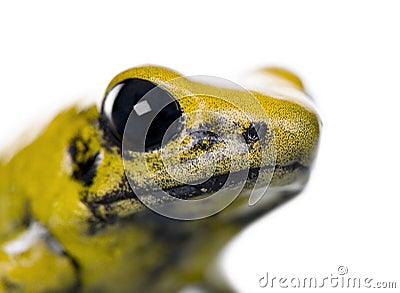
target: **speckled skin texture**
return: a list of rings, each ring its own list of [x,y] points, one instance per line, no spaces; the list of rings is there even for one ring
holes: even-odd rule
[[[138,78],[149,80],[167,90],[179,103],[185,118],[181,135],[165,146],[165,153],[177,173],[187,182],[204,179],[213,157],[220,156],[214,176],[222,176],[230,171],[239,172],[248,166],[240,163],[231,166],[226,158],[227,152],[241,163],[246,155],[251,168],[256,170],[262,164],[275,164],[269,191],[276,196],[264,199],[254,207],[248,207],[248,190],[252,185],[250,179],[244,192],[228,207],[216,215],[196,221],[180,221],[163,217],[144,207],[132,191],[126,178],[120,145],[112,136],[106,120],[94,105],[85,109],[73,107],[60,113],[39,136],[35,141],[18,152],[9,162],[0,164],[0,292],[51,292],[55,291],[108,292],[173,292],[194,283],[209,288],[226,288],[224,282],[209,278],[210,265],[226,242],[256,218],[300,191],[304,187],[317,151],[320,123],[316,112],[287,96],[277,98],[258,91],[251,91],[256,100],[247,99],[249,92],[210,85],[192,81],[171,70],[155,66],[143,66],[130,69],[116,76],[107,87],[106,94],[118,83],[128,78]],[[179,181],[173,180],[160,161],[160,149],[147,152],[129,152],[129,160],[125,161],[126,174],[151,198],[152,190],[148,183],[151,177],[164,189],[177,190],[176,196],[186,198],[191,196],[179,190]],[[228,131],[236,135],[245,135],[249,128],[258,123],[267,125],[263,145],[257,140],[251,141],[246,152],[240,147],[227,149],[223,141],[213,141],[207,136],[198,136],[204,126],[215,132]],[[32,222],[39,222],[48,232],[22,252],[11,254],[4,250],[5,246],[27,230]],[[269,68],[259,72],[276,80],[278,85],[302,92],[304,86],[295,75],[283,69]],[[222,120],[209,113],[223,113],[233,124],[224,124]],[[260,160],[262,146],[266,154],[273,148],[273,156]],[[196,158],[196,166],[205,172],[192,172],[190,163]],[[143,158],[147,163],[149,173],[136,163]],[[209,191],[202,189],[200,193],[193,193],[193,197],[207,195]],[[61,251],[54,248],[54,240],[62,247]],[[183,152],[175,153],[184,144]],[[203,111],[201,115],[193,115],[199,110]]]

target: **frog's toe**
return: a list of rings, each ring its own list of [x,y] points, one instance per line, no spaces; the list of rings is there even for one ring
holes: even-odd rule
[[[70,259],[66,256],[62,254],[58,254],[51,251],[45,241],[37,241],[26,250],[18,253],[7,253],[4,249],[0,249],[0,292],[71,292],[79,286],[79,282],[76,269]]]

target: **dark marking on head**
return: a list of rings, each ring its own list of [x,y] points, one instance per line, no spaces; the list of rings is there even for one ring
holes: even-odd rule
[[[81,266],[75,257],[73,256],[69,253],[65,251],[63,254],[70,262],[74,270],[76,279],[70,290],[70,292],[79,292],[82,286],[82,271]]]
[[[21,290],[21,286],[16,283],[5,277],[2,277],[0,280],[3,286],[7,293],[8,292],[12,292],[16,291]]]
[[[185,184],[164,190],[165,192],[174,197],[185,200],[189,200],[192,198],[196,198],[214,193],[218,191],[222,188],[229,188],[232,186],[224,186],[230,174],[231,173],[224,173],[226,174],[215,175],[211,177],[206,181],[200,184]],[[247,174],[245,185],[246,189],[252,188],[256,182],[259,176],[260,168],[256,167],[248,170],[244,170],[236,172],[235,171],[235,175]],[[306,173],[309,169],[305,166],[298,162],[293,162],[293,163],[283,166],[278,165],[274,166],[266,166],[262,169],[265,171],[277,169],[288,172],[292,172],[295,170],[300,170]],[[238,176],[241,178],[243,176]]]
[[[122,180],[116,188],[112,190],[98,198],[93,198],[86,193],[86,190],[82,196],[82,202],[88,207],[93,216],[88,219],[89,225],[89,234],[93,234],[107,226],[108,224],[112,224],[118,221],[121,217],[111,208],[112,204],[122,200],[131,199],[139,201],[139,200],[129,185],[128,179],[124,176]]]
[[[146,208],[137,213],[122,217],[113,210],[113,205],[123,200],[131,199],[139,202],[140,200],[130,186],[125,176],[118,186],[118,187],[103,195],[97,199],[91,199],[87,194],[82,196],[82,200],[88,207],[92,214],[92,217],[88,219],[89,225],[89,234],[94,234],[110,225],[118,222],[131,221],[145,214],[154,212]],[[198,184],[181,184],[172,188],[164,189],[165,192],[174,197],[185,200],[195,199],[207,196],[218,191],[222,188],[229,188],[232,186],[224,186],[229,177],[230,173],[211,176],[206,182]],[[240,171],[234,174],[239,176],[242,172],[244,177],[247,174],[247,176],[244,189],[251,189],[255,184],[259,176],[260,168],[256,167]],[[280,170],[286,172],[292,172],[299,169],[302,172],[308,172],[309,168],[296,161],[287,165],[265,166],[263,170]]]
[[[229,177],[230,173],[223,174],[217,175],[211,177],[206,181],[200,184],[186,184],[165,190],[163,190],[171,196],[184,200],[188,200],[201,197],[205,197],[211,194],[218,192],[219,190],[233,187],[226,184]],[[241,178],[247,174],[246,183],[246,188],[250,186],[255,183],[258,177],[259,172],[259,168],[250,168],[252,169],[235,172],[235,177],[237,174]]]
[[[100,115],[99,122],[99,126],[103,133],[103,142],[102,146],[111,154],[112,150],[110,146],[114,146],[118,148],[121,153],[122,145],[122,141],[115,136],[112,131],[108,124],[109,123],[105,117],[101,116]]]
[[[251,125],[247,128],[245,128],[243,133],[242,134],[246,142],[251,147],[254,143],[267,136],[268,132],[268,128],[266,124],[263,122],[258,122],[256,123],[251,123]]]
[[[31,206],[29,201],[27,199],[24,204],[24,212],[22,216],[22,225],[27,228],[31,224],[32,220],[33,219]]]
[[[72,140],[69,146],[68,151],[72,159],[73,165],[72,177],[77,180],[81,182],[86,186],[90,186],[93,182],[93,179],[95,176],[97,168],[97,161],[100,155],[100,151],[95,152],[97,153],[91,154],[89,152],[89,147],[88,142],[83,139],[82,137],[78,136]]]
[[[204,151],[206,151],[210,149],[215,145],[223,141],[221,139],[216,133],[210,131],[202,130],[196,130],[198,131],[191,132],[190,135],[193,140],[193,147],[194,149],[198,148]]]

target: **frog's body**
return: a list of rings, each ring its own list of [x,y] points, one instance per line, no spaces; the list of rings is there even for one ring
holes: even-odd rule
[[[210,287],[219,287],[219,282],[205,281],[210,264],[224,245],[247,224],[276,205],[300,191],[308,179],[310,168],[316,153],[319,136],[319,118],[313,110],[292,100],[290,96],[277,99],[258,91],[253,93],[267,114],[275,135],[276,157],[275,172],[270,183],[270,192],[254,207],[247,206],[248,196],[245,192],[224,210],[213,216],[194,221],[180,221],[161,216],[144,207],[133,192],[125,175],[124,165],[121,156],[121,146],[107,125],[107,121],[94,105],[81,111],[78,107],[70,108],[58,115],[35,141],[20,151],[6,164],[0,166],[0,292],[29,292],[74,291],[79,289],[85,292],[173,292],[191,284],[200,282]],[[107,94],[119,83],[130,78],[149,80],[158,85],[173,84],[169,89],[175,97],[185,84],[169,82],[181,75],[167,69],[153,66],[146,66],[131,69],[118,75],[107,88]],[[179,101],[183,113],[188,114],[202,107],[212,112],[222,107],[229,113],[234,110],[206,96],[196,95]],[[285,86],[302,93],[301,81],[286,71],[272,69],[264,73],[285,82]],[[158,182],[181,198],[188,197],[183,188],[167,178],[164,170],[149,170],[157,173]],[[204,155],[206,160],[199,160],[200,167],[209,160],[207,147],[197,148],[195,144],[189,149],[197,152],[194,156]],[[255,151],[250,153],[250,168],[257,169],[260,164]],[[221,92],[238,93],[239,90],[211,87],[213,94],[217,95]],[[150,162],[154,162],[158,157],[157,149],[144,152]],[[125,163],[126,172],[140,173],[139,167]],[[238,121],[238,133],[244,133],[249,124]],[[147,180],[146,175],[137,175],[138,185]],[[195,129],[193,122],[188,118],[184,127]],[[222,162],[217,179],[226,173]],[[181,160],[188,160],[194,153],[184,154]],[[190,187],[193,197],[197,196],[198,189]],[[204,137],[203,143],[211,141],[209,137]],[[217,142],[214,151],[222,144]],[[248,108],[244,100],[243,108]],[[206,121],[211,126],[214,121]],[[258,148],[255,140],[253,148]],[[208,86],[199,84],[199,88]]]

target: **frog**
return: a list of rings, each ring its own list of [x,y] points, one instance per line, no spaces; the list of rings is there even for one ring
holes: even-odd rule
[[[101,105],[72,106],[60,112],[33,141],[21,148],[10,159],[0,158],[0,292],[184,292],[188,287],[203,292],[228,292],[234,290],[219,269],[219,256],[224,247],[246,227],[276,207],[293,198],[303,190],[307,183],[318,151],[321,124],[319,116],[299,77],[290,71],[279,67],[262,67],[247,82],[248,86],[228,86],[187,77],[169,68],[153,65],[144,65],[131,68],[116,75],[107,86]],[[209,202],[204,214],[196,213],[196,200],[224,197],[236,188],[240,184],[239,192],[222,205],[218,200]],[[193,203],[188,209],[173,205],[176,200]],[[229,179],[228,174],[241,174],[241,183]],[[262,194],[250,203],[256,185]],[[155,113],[148,122],[142,121],[150,111]],[[172,209],[159,209],[172,204]],[[218,194],[219,189],[226,191],[222,195]],[[234,136],[234,143],[226,142]]]

